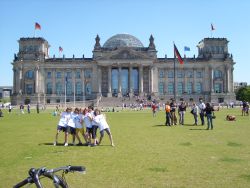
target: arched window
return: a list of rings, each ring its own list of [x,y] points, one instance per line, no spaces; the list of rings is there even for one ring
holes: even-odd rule
[[[56,93],[57,95],[61,95],[62,93],[62,84],[59,82],[57,82],[56,85]]]
[[[77,82],[76,85],[76,95],[81,95],[82,93],[82,84],[79,82]]]
[[[50,82],[48,83],[47,84],[47,92],[45,93],[49,94],[52,94],[52,83]]]
[[[34,77],[34,71],[32,70],[28,70],[25,75],[25,78],[28,79],[33,79]]]
[[[215,70],[214,73],[214,77],[217,78],[222,78],[222,71],[218,70]]]

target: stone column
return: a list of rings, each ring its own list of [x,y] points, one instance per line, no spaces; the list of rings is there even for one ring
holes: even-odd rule
[[[35,93],[39,93],[39,66],[36,66],[35,71]]]
[[[56,94],[56,69],[52,69],[52,95]]]
[[[192,89],[194,94],[196,91],[196,84],[195,73],[195,69],[193,67],[193,88]]]
[[[17,93],[16,92],[16,69],[15,68],[11,69],[13,70],[13,94]]]
[[[231,90],[230,79],[230,71],[228,66],[226,69],[227,80],[226,78],[227,84],[226,91],[228,94]]]
[[[151,84],[150,91],[148,91],[152,94],[154,92],[154,88],[152,87],[154,87],[154,83],[153,72],[154,71],[152,66],[151,68],[150,66],[150,71],[149,69],[150,75],[150,86]]]
[[[81,75],[82,88],[82,92],[83,100],[85,100],[85,78],[84,69],[82,69],[81,72],[82,72]]]
[[[112,72],[111,74],[112,70],[110,65],[108,68],[108,92],[107,97],[112,97],[112,92],[111,88],[112,82],[111,78],[112,76],[111,77]]]
[[[211,92],[214,93],[214,71],[212,67],[211,68]]]
[[[133,82],[133,69],[132,65],[130,65],[129,70],[129,93],[130,97],[132,97],[134,93]]]
[[[119,81],[118,79],[118,97],[122,97],[121,88],[122,88],[121,83],[122,85],[122,79],[121,81],[122,77],[122,70],[121,66],[119,66],[118,71],[119,72],[118,75],[119,79],[118,77]]]
[[[141,66],[143,65],[139,66],[139,95],[142,96],[144,91],[143,90],[143,66]]]
[[[100,67],[98,67],[98,95],[101,95],[102,91],[101,91],[102,77],[102,72]]]

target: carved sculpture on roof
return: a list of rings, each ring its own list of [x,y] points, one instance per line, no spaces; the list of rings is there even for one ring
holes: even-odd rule
[[[100,38],[98,34],[97,35],[95,39],[96,43],[95,42],[94,50],[99,50],[101,47],[100,42]]]
[[[154,38],[151,33],[149,40],[150,41],[149,45],[149,49],[154,49],[155,50]]]

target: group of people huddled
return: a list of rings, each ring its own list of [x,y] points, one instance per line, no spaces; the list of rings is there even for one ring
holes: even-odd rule
[[[214,111],[215,111],[213,107],[210,103],[206,103],[206,104],[201,100],[199,100],[199,104],[196,104],[194,101],[191,107],[191,112],[194,118],[194,124],[192,125],[198,125],[198,117],[200,117],[201,123],[201,125],[205,125],[205,116],[207,119],[207,130],[212,129],[213,129],[213,120],[216,116],[214,115]],[[176,112],[178,113],[179,117],[179,123],[180,125],[184,125],[185,113],[187,109],[187,104],[183,100],[178,106],[174,99],[172,99],[171,102],[167,101],[165,105],[166,119],[166,121],[165,125],[168,126],[177,125],[177,117]]]
[[[113,141],[111,132],[105,116],[98,108],[94,110],[92,106],[88,106],[90,107],[82,109],[76,107],[72,113],[72,108],[68,107],[66,110],[61,113],[59,122],[58,122],[54,145],[55,147],[58,143],[58,136],[60,132],[64,132],[65,134],[64,142],[64,146],[68,146],[69,144],[68,138],[70,133],[72,136],[72,145],[80,145],[93,146],[100,145],[102,140],[104,136],[105,131],[108,135],[110,140],[111,146],[115,146]],[[98,141],[97,137],[97,132],[98,128],[100,131],[100,137]],[[82,142],[81,137],[84,139],[85,143]],[[77,144],[76,142],[76,138],[78,142]]]

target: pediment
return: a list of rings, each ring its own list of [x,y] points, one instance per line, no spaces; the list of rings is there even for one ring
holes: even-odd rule
[[[120,50],[114,51],[107,55],[100,58],[101,59],[105,60],[109,59],[116,60],[129,60],[146,59],[153,59],[147,55],[137,51],[130,49],[122,49]]]

